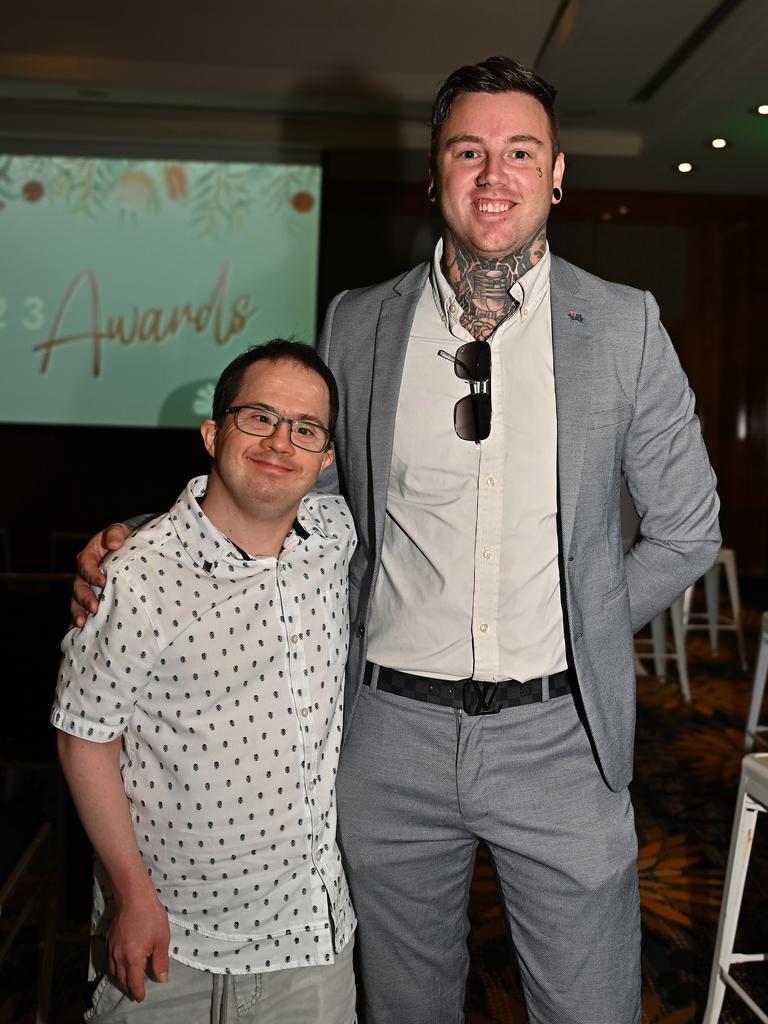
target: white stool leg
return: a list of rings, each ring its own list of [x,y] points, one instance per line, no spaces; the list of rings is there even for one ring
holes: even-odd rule
[[[695,585],[692,585],[685,590],[683,597],[683,626],[686,631],[688,628]]]
[[[687,703],[691,703],[691,694],[687,670],[687,662],[685,640],[685,634],[683,624],[683,596],[675,600],[669,610],[672,626],[680,686],[683,697]]]
[[[727,584],[732,612],[736,628],[739,655],[743,670],[747,671],[747,664],[745,652],[741,616],[741,611],[739,590],[735,559],[735,554],[731,549],[721,553]]]
[[[655,673],[662,680],[666,680],[666,627],[665,612],[661,612],[651,620],[650,624]]]
[[[768,611],[762,617],[762,627],[753,685],[745,732],[744,751],[749,754],[753,750],[755,736],[765,691],[768,674]]]
[[[702,1024],[715,1024],[719,1019],[726,987],[721,975],[721,970],[728,971],[734,944],[739,914],[758,811],[757,806],[746,793],[746,785],[743,775],[739,789],[726,874],[709,988],[708,1000]]]
[[[706,606],[711,648],[713,656],[717,654],[718,646],[719,591],[720,573],[720,563],[716,562],[707,572],[704,578]]]

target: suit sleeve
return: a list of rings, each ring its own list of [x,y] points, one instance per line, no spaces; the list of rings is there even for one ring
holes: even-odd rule
[[[335,313],[340,301],[347,292],[342,292],[331,301],[327,311],[317,345],[318,354],[334,373],[338,383],[338,378],[333,365],[332,338]],[[323,471],[314,488],[318,492],[328,494],[338,494],[340,490],[340,484],[337,461],[335,460]],[[340,394],[340,405],[343,397]]]
[[[628,586],[633,630],[638,630],[671,603],[715,562],[721,540],[718,519],[719,503],[715,488],[717,482],[709,461],[694,408],[695,400],[670,340],[660,322],[658,308],[651,294],[645,293],[645,337],[635,397],[635,411],[626,438],[623,460],[624,478],[640,519],[639,541],[625,555],[625,569]]]

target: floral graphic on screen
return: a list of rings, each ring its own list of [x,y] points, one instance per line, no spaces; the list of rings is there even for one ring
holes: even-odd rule
[[[113,212],[126,227],[140,224],[143,218],[160,214],[165,204],[173,204],[181,209],[198,238],[215,240],[247,230],[255,212],[266,212],[279,221],[282,229],[292,231],[302,216],[314,210],[318,200],[319,172],[317,167],[305,165],[246,164],[113,159],[82,157],[22,157],[0,156],[0,211],[11,202],[34,204],[49,202],[62,205],[70,214],[92,217]]]

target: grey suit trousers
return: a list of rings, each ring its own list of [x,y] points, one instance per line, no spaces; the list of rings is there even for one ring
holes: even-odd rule
[[[341,844],[359,924],[357,937],[366,1024],[455,1024],[464,1020],[463,1005],[468,963],[466,909],[477,841],[486,841],[497,870],[507,921],[520,969],[530,1020],[536,1024],[640,1024],[640,924],[633,814],[627,789],[614,793],[603,781],[571,695],[478,718],[365,687],[342,752],[337,787]]]

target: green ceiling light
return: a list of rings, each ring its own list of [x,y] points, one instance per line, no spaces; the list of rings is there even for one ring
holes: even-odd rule
[[[759,115],[768,116],[768,103],[764,103],[757,106],[756,111]]]
[[[690,173],[693,169],[692,163],[686,161],[682,161],[677,166],[677,170],[681,173],[685,174]]]
[[[724,149],[728,144],[726,139],[718,137],[712,139],[710,145],[715,149]]]

